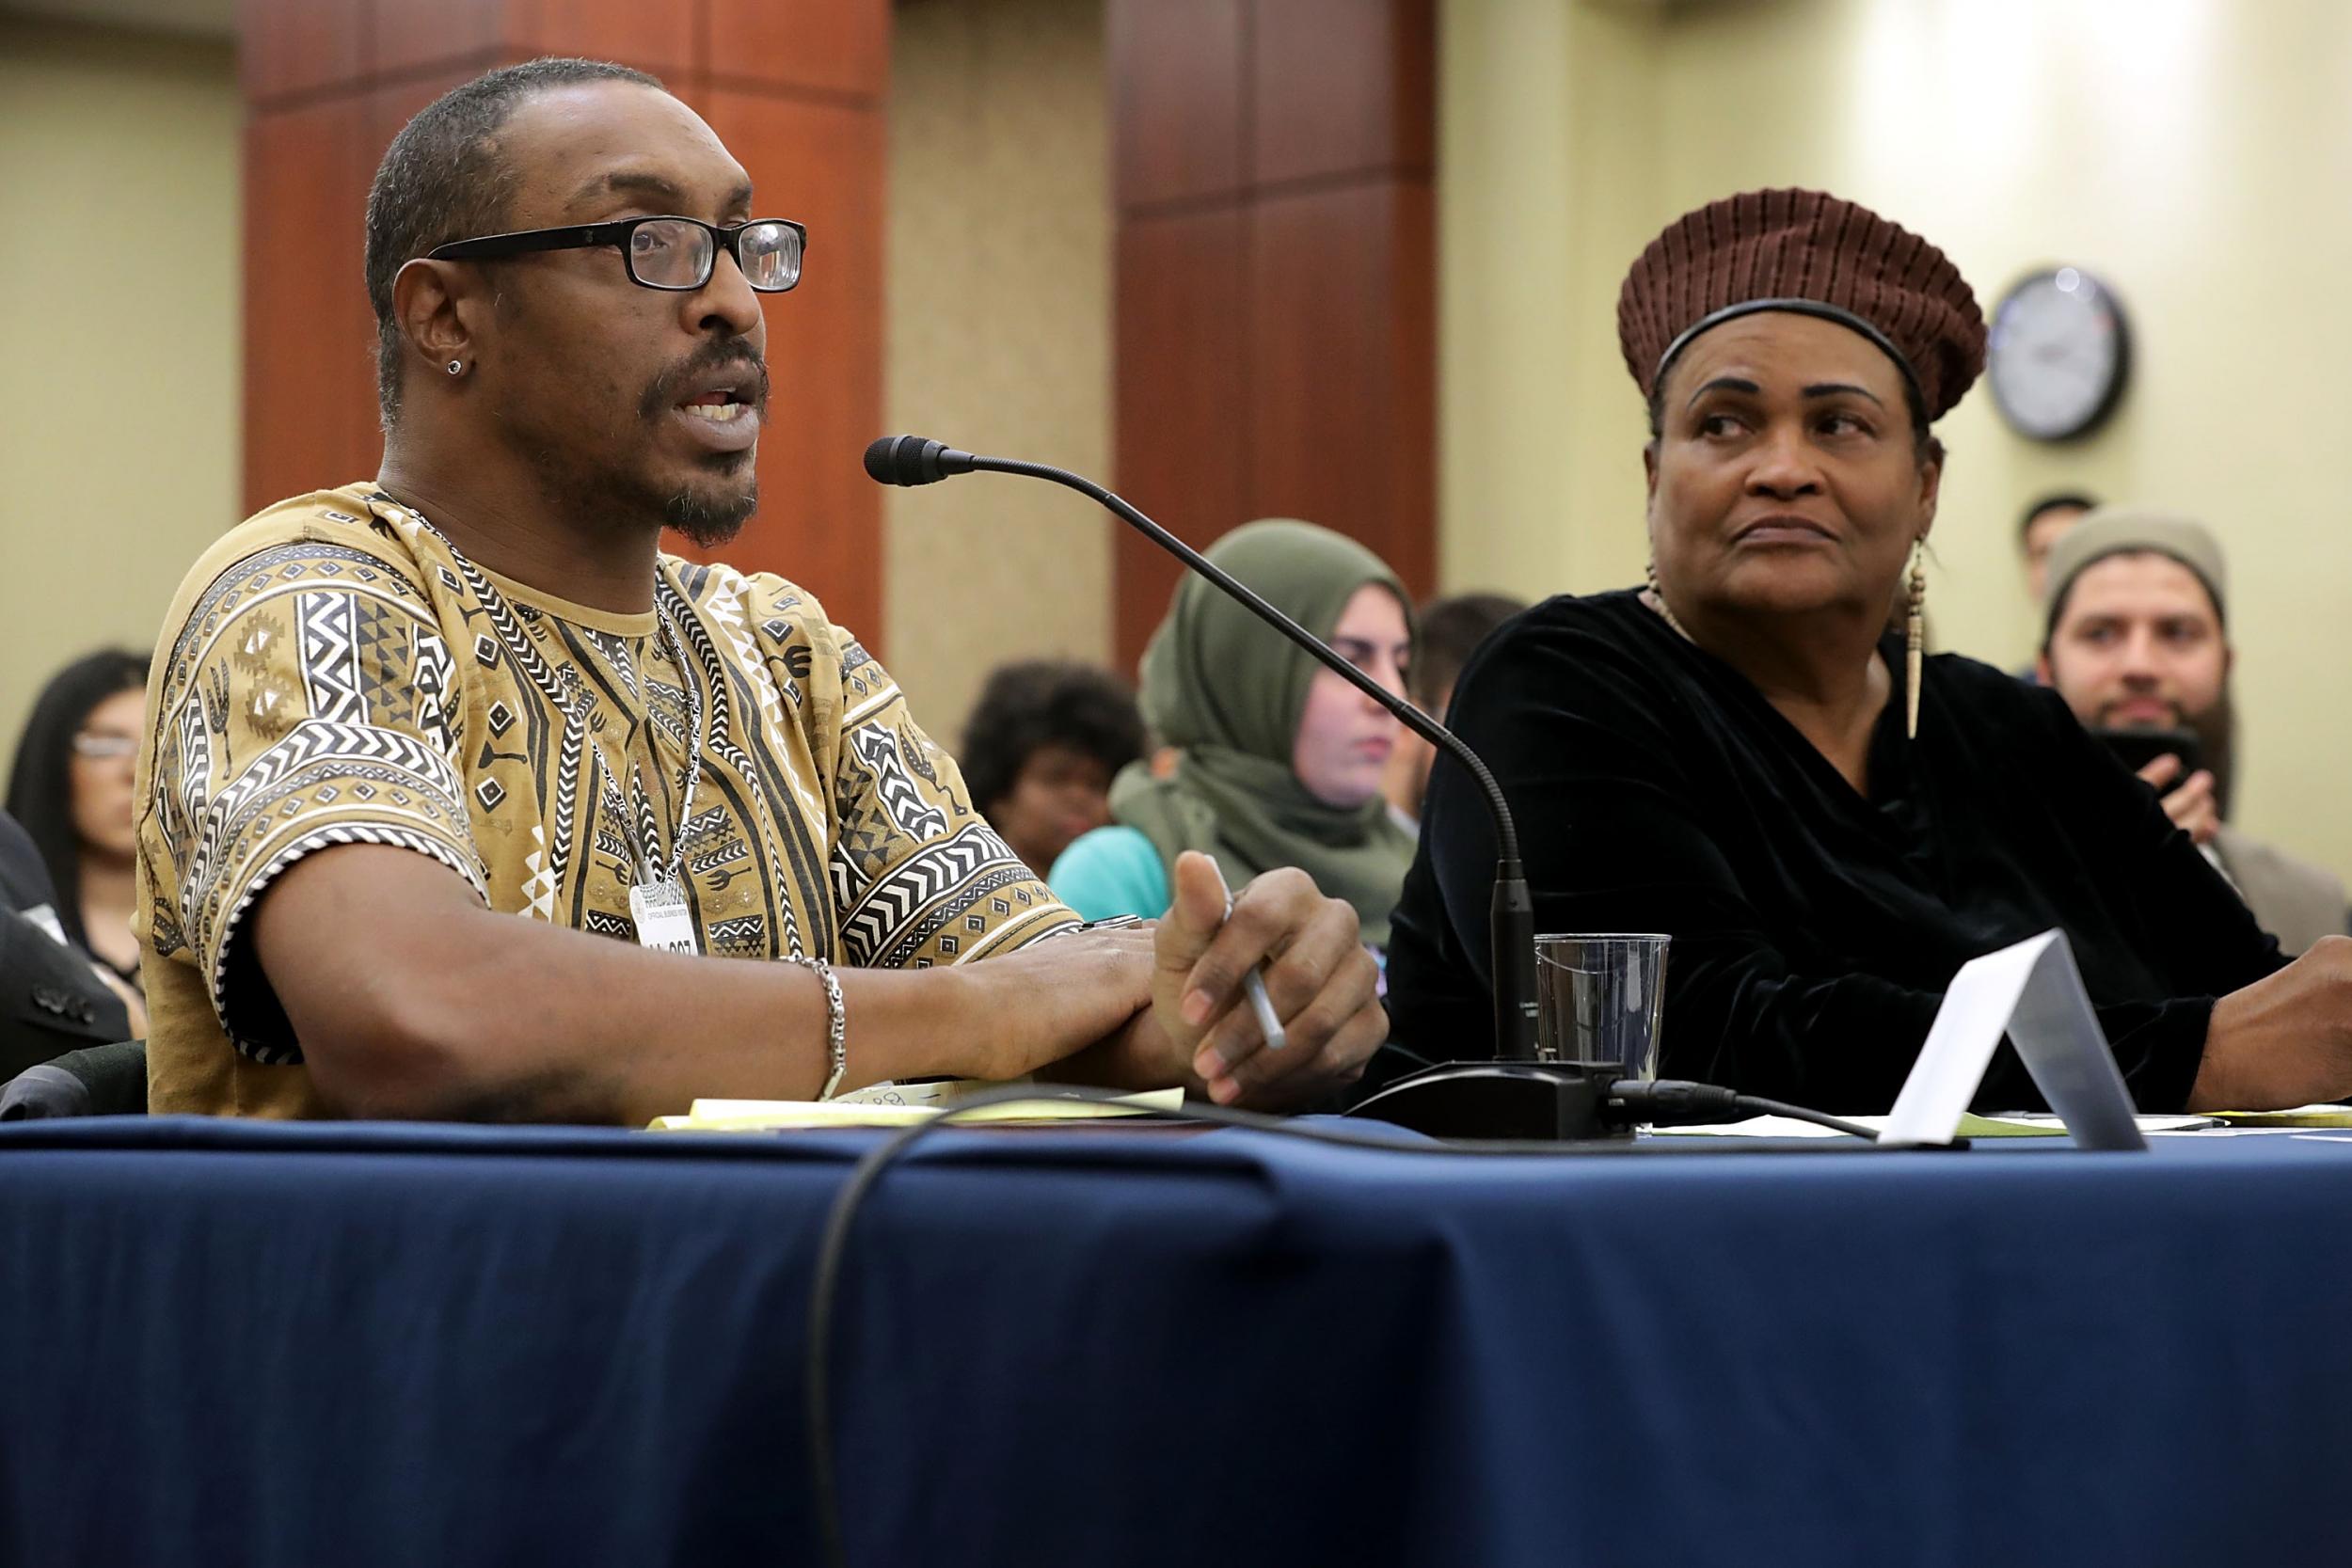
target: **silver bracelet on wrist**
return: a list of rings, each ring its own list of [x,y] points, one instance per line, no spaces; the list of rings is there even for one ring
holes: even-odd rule
[[[841,987],[831,964],[823,959],[796,955],[784,955],[783,960],[810,970],[821,982],[825,991],[828,1018],[829,1073],[817,1099],[823,1101],[833,1099],[846,1072],[846,1008]]]

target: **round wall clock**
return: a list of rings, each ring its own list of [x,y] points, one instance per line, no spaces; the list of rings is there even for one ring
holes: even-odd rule
[[[2089,434],[2106,420],[2122,395],[2129,369],[2129,333],[2120,304],[2111,291],[2086,270],[2064,266],[2035,273],[2013,286],[1997,305],[1988,337],[1988,382],[2002,417],[2022,436],[2042,441],[2063,441]]]

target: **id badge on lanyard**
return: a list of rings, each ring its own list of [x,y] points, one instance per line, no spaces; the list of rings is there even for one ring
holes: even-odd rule
[[[679,882],[667,879],[632,885],[628,897],[639,943],[649,949],[691,955],[699,953],[695,926]]]

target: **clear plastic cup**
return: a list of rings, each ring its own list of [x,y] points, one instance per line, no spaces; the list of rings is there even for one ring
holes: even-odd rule
[[[1663,974],[1670,937],[1658,933],[1540,934],[1535,940],[1538,985],[1538,1048],[1541,1054],[1564,1060],[1617,1063],[1620,1076],[1653,1082],[1659,1073]]]

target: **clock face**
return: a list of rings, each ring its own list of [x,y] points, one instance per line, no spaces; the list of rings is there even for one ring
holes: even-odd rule
[[[2018,433],[2032,438],[2056,442],[2087,434],[2109,415],[2123,389],[2128,362],[2128,334],[2119,304],[2109,291],[2088,273],[2074,267],[2062,267],[2028,277],[2010,292],[1996,309],[1988,341],[1989,386],[2002,415]]]

